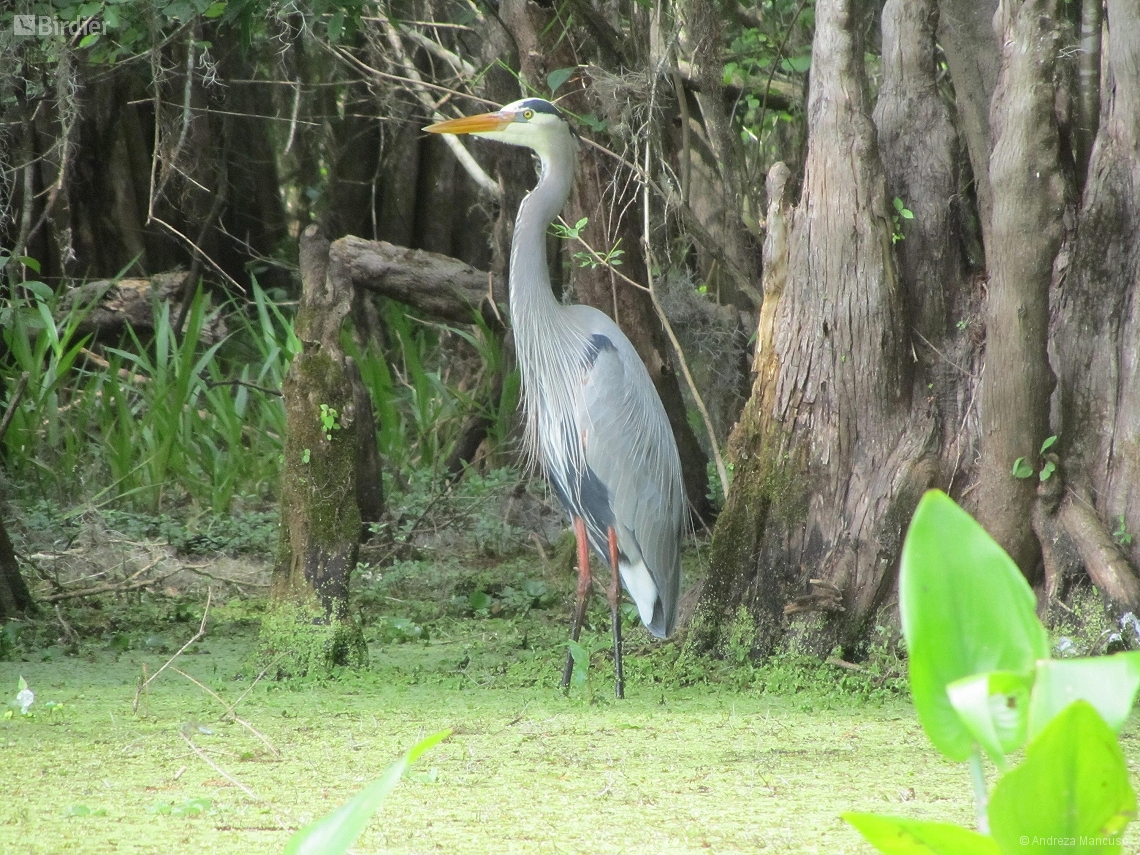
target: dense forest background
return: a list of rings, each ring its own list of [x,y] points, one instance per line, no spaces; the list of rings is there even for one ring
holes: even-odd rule
[[[331,241],[350,236],[443,255],[433,278],[423,257],[391,252],[356,281],[342,343],[370,388],[382,477],[400,489],[517,466],[514,418],[517,389],[504,301],[511,223],[534,172],[525,152],[422,134],[427,123],[533,95],[555,99],[582,134],[577,186],[550,243],[556,289],[616,316],[646,362],[674,424],[696,528],[713,530],[707,575],[689,597],[693,644],[714,651],[731,642],[763,656],[789,643],[855,658],[891,613],[901,537],[922,491],[941,486],[978,516],[1050,604],[1094,587],[1115,617],[1140,608],[1140,380],[1137,356],[1140,273],[1140,11],[1124,0],[874,0],[461,2],[55,1],[0,12],[0,246],[4,247],[2,488],[9,500],[195,516],[271,508],[279,498],[286,423],[279,390],[301,342],[293,327],[302,232],[313,223]],[[428,512],[393,517],[382,495],[358,494],[363,520],[396,535]],[[29,605],[10,544],[0,589],[0,616]],[[57,22],[51,35],[16,35],[17,13]],[[447,298],[461,277],[487,300]],[[325,411],[321,429],[330,439],[341,426]]]

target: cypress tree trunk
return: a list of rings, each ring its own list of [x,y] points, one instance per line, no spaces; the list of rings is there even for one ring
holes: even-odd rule
[[[339,344],[340,327],[352,304],[349,284],[328,276],[328,242],[313,225],[301,237],[302,300],[294,326],[304,346],[290,367],[282,387],[287,419],[281,498],[281,539],[270,590],[270,611],[262,623],[257,657],[261,665],[274,663],[278,675],[299,675],[336,665],[363,664],[367,654],[361,630],[348,617],[348,582],[357,562],[361,523],[356,484],[357,434],[359,427],[350,370]]]
[[[1062,240],[1065,185],[1059,162],[1059,139],[1054,107],[1053,70],[1058,44],[1055,0],[1029,0],[1009,5],[1003,27],[1005,51],[991,118],[995,141],[989,166],[994,205],[987,259],[990,275],[986,312],[986,364],[980,387],[981,451],[977,497],[977,519],[1018,564],[1031,581],[1036,581],[1040,547],[1031,525],[1036,489],[1039,450],[1049,433],[1049,400],[1055,381],[1047,356],[1050,282],[1054,258]],[[1024,458],[1034,477],[1015,477],[1012,473],[1017,458]]]
[[[1140,426],[1140,246],[1135,237],[1140,233],[1140,10],[1129,0],[1109,0],[1107,7],[1108,37],[1103,47],[1106,74],[1102,88],[1100,126],[1093,145],[1075,230],[1062,250],[1054,275],[1053,361],[1060,381],[1057,401],[1060,468],[1054,493],[1064,499],[1043,509],[1044,534],[1055,533],[1075,549],[1046,550],[1045,563],[1047,590],[1059,594],[1065,577],[1083,567],[1120,611],[1140,609]]]
[[[754,392],[729,443],[735,470],[734,482],[714,533],[708,578],[697,615],[694,637],[699,646],[715,648],[730,635],[750,631],[755,652],[772,653],[790,629],[806,649],[825,654],[835,645],[855,645],[891,588],[903,531],[920,496],[938,475],[938,423],[926,405],[911,353],[907,304],[892,252],[893,223],[868,100],[859,27],[860,4],[854,0],[822,0],[817,5],[808,112],[809,140],[801,200],[783,223],[782,200],[773,198],[765,254],[765,303],[758,340]],[[753,621],[742,628],[736,617]]]

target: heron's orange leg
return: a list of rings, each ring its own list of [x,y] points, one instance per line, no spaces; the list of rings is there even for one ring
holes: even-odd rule
[[[618,699],[624,699],[624,679],[622,659],[623,655],[620,612],[619,608],[621,591],[619,568],[619,555],[615,530],[611,526],[608,530],[608,537],[609,555],[612,575],[608,593],[611,615],[615,672],[615,694]]]
[[[576,642],[579,640],[586,609],[587,600],[591,585],[591,576],[589,566],[589,549],[584,520],[579,517],[575,517],[573,522],[577,545],[579,571],[576,595],[576,605],[573,617],[571,639]],[[567,659],[562,679],[562,686],[564,690],[569,687],[574,665],[573,656],[568,650]]]

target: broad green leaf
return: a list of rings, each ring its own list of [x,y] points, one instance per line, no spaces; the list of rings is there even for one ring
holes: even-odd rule
[[[344,30],[345,18],[345,12],[341,10],[334,13],[331,17],[327,25],[327,32],[329,40],[334,43],[338,42]]]
[[[1024,457],[1018,457],[1015,461],[1012,468],[1011,473],[1014,477],[1021,479],[1026,479],[1032,476],[1034,470]]]
[[[39,261],[33,257],[25,256],[17,256],[16,259],[18,262],[32,270],[37,274],[41,273],[41,266]]]
[[[842,814],[842,818],[853,826],[881,852],[891,855],[1001,855],[1001,851],[993,838],[962,827],[946,823],[849,812]]]
[[[1064,709],[1026,749],[1025,762],[1000,779],[990,800],[990,829],[1004,852],[1026,855],[1050,855],[1061,852],[1085,855],[1119,853],[1125,830],[1138,808],[1122,752],[1112,729],[1086,701],[1077,701]]]
[[[791,57],[783,60],[781,64],[783,70],[789,72],[805,73],[809,70],[811,63],[811,54],[803,54],[803,55]]]
[[[37,280],[28,280],[19,284],[31,291],[35,295],[42,300],[50,300],[54,294],[52,288],[45,283]]]
[[[1021,855],[1052,855],[1059,852],[1095,855],[1121,852],[1123,831],[1136,813],[1137,801],[1130,783],[1126,763],[1115,734],[1090,704],[1078,700],[1059,713],[1027,748],[1025,761],[998,781],[991,798],[988,811],[992,835],[1005,852]]]
[[[551,93],[556,92],[576,71],[577,67],[567,67],[553,70],[547,75],[547,83]]]
[[[1048,658],[1048,635],[1035,615],[1035,596],[1014,562],[969,515],[941,491],[927,491],[915,512],[902,551],[899,586],[901,618],[907,643],[912,698],[926,733],[938,750],[955,761],[968,759],[974,739],[950,703],[945,686],[964,677],[994,671],[1031,672],[1037,659]]]
[[[1040,661],[1037,666],[1037,675],[1029,707],[1029,739],[1035,738],[1059,712],[1078,699],[1088,701],[1112,729],[1118,732],[1132,709],[1140,684],[1140,652],[1134,651],[1103,657]]]
[[[1058,438],[1056,435],[1052,435],[1045,439],[1040,449],[1040,453],[1043,454],[1050,448],[1055,444]]]
[[[203,12],[203,16],[208,19],[220,17],[225,11],[227,6],[227,2],[214,2]]]
[[[975,740],[1001,770],[1007,768],[1005,755],[1020,748],[1026,740],[1030,692],[1033,684],[1032,675],[1007,672],[995,672],[962,678],[947,685],[947,693],[951,704]]]
[[[404,756],[387,767],[382,776],[337,810],[314,822],[294,834],[285,847],[285,855],[338,855],[345,852],[362,831],[373,814],[391,791],[398,783],[410,764],[426,751],[450,735],[451,730],[445,730],[428,737],[409,750]]]

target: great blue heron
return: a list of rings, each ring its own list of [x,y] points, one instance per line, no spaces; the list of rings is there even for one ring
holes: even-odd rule
[[[539,182],[520,204],[514,230],[509,273],[510,315],[521,374],[528,450],[536,455],[573,524],[578,548],[579,574],[571,637],[578,641],[591,585],[588,542],[613,572],[608,590],[614,646],[616,696],[624,697],[618,578],[637,606],[642,621],[652,635],[666,638],[675,627],[681,571],[680,552],[685,503],[679,456],[667,416],[646,369],[631,343],[613,320],[592,306],[559,304],[552,292],[547,268],[546,233],[571,192],[578,145],[563,114],[549,101],[527,97],[493,112],[432,124],[427,132],[472,135],[532,149],[539,158]],[[574,663],[568,655],[562,685],[568,687]]]

